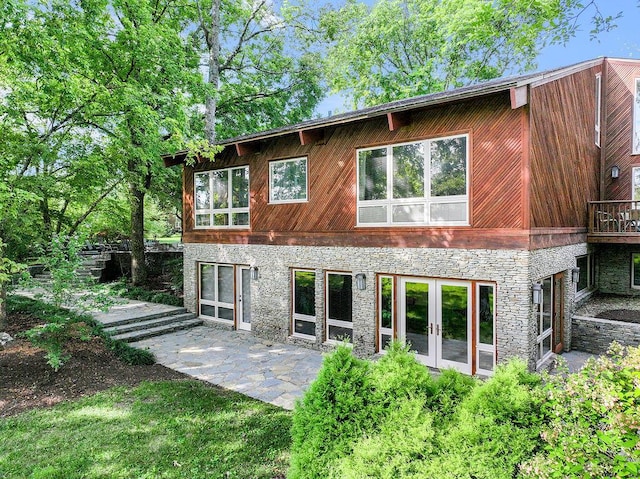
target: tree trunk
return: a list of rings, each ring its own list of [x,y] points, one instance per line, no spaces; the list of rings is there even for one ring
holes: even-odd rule
[[[205,136],[211,145],[215,144],[216,137],[215,130],[217,102],[217,94],[219,87],[219,80],[220,74],[219,70],[220,56],[220,40],[219,36],[220,26],[220,6],[221,0],[213,0],[211,10],[211,25],[206,40],[209,51],[208,70],[208,82],[212,87],[213,93],[207,96],[206,101],[205,126]]]
[[[145,192],[134,182],[130,182],[131,209],[131,239],[130,243],[131,249],[131,269],[132,285],[139,286],[147,282],[147,270],[145,261],[144,238],[144,202]]]
[[[6,311],[6,283],[2,282],[0,285],[0,332],[3,332],[7,328],[8,324],[7,316]]]

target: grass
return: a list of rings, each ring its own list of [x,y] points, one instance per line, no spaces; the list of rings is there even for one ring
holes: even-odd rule
[[[165,237],[157,238],[158,243],[163,244],[173,244],[180,243],[182,238],[181,234],[176,234],[169,236]]]
[[[97,478],[267,478],[282,477],[288,466],[290,439],[291,413],[239,394],[208,387],[195,381],[145,383],[137,388],[114,388],[91,397],[44,410],[36,410],[0,421],[0,478],[90,479]]]

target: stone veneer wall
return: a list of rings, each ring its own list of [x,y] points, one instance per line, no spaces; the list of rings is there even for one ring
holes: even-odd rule
[[[575,300],[575,286],[571,280],[571,271],[576,265],[576,257],[586,255],[588,251],[588,247],[586,243],[536,250],[531,252],[530,279],[531,283],[539,281],[544,278],[563,271],[565,272],[564,283],[564,329],[563,333],[564,345],[564,350],[568,351],[575,347],[572,343],[571,317],[575,309],[574,298]],[[535,349],[537,334],[537,330],[535,324],[536,318],[532,316],[532,321],[534,326],[530,332],[530,349],[532,356],[528,359],[535,364]]]
[[[575,349],[594,354],[604,354],[614,340],[625,346],[636,346],[640,345],[640,324],[579,316],[572,317],[573,341],[573,345]]]
[[[597,280],[598,288],[601,293],[632,295],[640,295],[640,289],[635,289],[631,287],[631,259],[632,253],[640,253],[640,245],[607,244],[598,246],[598,275]]]
[[[290,338],[295,342],[321,348],[324,332],[324,271],[347,271],[353,274],[364,272],[367,278],[367,290],[353,290],[353,304],[354,350],[361,355],[375,354],[376,319],[375,314],[376,287],[375,273],[411,275],[438,278],[488,281],[497,283],[497,342],[500,359],[513,356],[528,357],[530,304],[530,282],[527,272],[529,253],[525,251],[437,249],[322,247],[246,245],[184,244],[185,306],[194,312],[196,307],[196,292],[197,262],[255,265],[259,268],[260,279],[252,282],[252,327],[255,334],[278,341],[288,340],[290,333],[291,289],[291,268],[312,269],[316,271],[316,312],[317,316],[316,343]]]
[[[531,302],[531,283],[556,272],[569,270],[575,266],[575,256],[586,254],[586,244],[540,250],[531,252],[518,250],[385,248],[322,247],[253,245],[184,244],[184,280],[185,307],[192,311],[196,309],[197,262],[255,265],[259,268],[260,279],[252,281],[252,327],[255,335],[278,341],[290,341],[321,349],[324,335],[324,271],[338,271],[367,274],[367,288],[363,292],[353,288],[353,315],[354,351],[360,355],[369,355],[375,353],[376,318],[375,313],[376,288],[375,273],[421,276],[435,278],[486,281],[497,283],[497,347],[499,361],[516,355],[528,361],[531,367],[535,367],[536,320]],[[291,284],[291,268],[313,269],[316,273],[316,342],[290,338]],[[573,294],[573,286],[567,273],[565,308],[566,326],[565,338],[571,338],[570,322]]]

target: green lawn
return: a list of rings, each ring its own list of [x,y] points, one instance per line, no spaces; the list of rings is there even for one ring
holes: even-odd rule
[[[182,236],[178,233],[171,236],[165,237],[157,238],[158,243],[163,244],[172,244],[179,243],[181,240]]]
[[[82,400],[61,405],[50,409],[33,411],[0,421],[0,478],[45,478],[49,479],[98,478],[273,478],[285,474],[289,459],[291,412],[237,394],[207,387],[197,381],[147,383],[133,389],[119,387]]]

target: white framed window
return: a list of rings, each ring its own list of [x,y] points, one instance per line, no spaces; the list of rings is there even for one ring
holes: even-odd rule
[[[553,292],[553,277],[547,277],[542,280],[541,303],[537,305],[537,340],[536,349],[537,365],[540,366],[553,352],[552,344],[553,338]]]
[[[231,168],[194,173],[194,195],[195,229],[210,228],[249,228],[250,223],[249,210],[249,166]]]
[[[631,258],[631,288],[640,289],[640,253],[632,253]]]
[[[496,340],[495,285],[490,283],[476,283],[476,307],[477,329],[476,368],[476,372],[480,374],[489,375],[493,374],[495,368],[496,346]]]
[[[325,283],[326,295],[325,300],[326,322],[326,341],[332,343],[336,343],[344,340],[353,343],[352,297],[352,276],[350,273],[330,272],[326,272],[325,277]]]
[[[640,167],[632,167],[632,184],[631,199],[634,201],[640,201]]]
[[[578,283],[576,283],[576,295],[581,295],[593,289],[595,285],[595,255],[589,253],[589,254],[577,257],[576,258],[576,265],[580,270]]]
[[[227,323],[233,323],[234,319],[234,266],[221,264],[209,263],[200,263],[198,271],[199,273],[199,316],[210,319]]]
[[[304,157],[290,159],[273,161],[269,162],[269,203],[283,203],[306,202],[308,198],[308,179],[307,158]]]
[[[357,150],[357,226],[408,225],[435,225],[440,226],[469,224],[469,166],[468,134]]]
[[[632,150],[632,154],[640,154],[640,78],[636,78],[635,81],[634,93],[633,116]]]
[[[394,278],[391,276],[378,276],[378,351],[383,353],[390,342],[394,339],[395,335],[394,321],[395,315],[395,295]]]
[[[601,104],[602,78],[601,73],[595,74],[595,144],[600,147],[601,129]]]
[[[293,336],[311,340],[316,340],[316,322],[315,283],[316,276],[314,271],[310,270],[293,269],[292,274],[293,289],[292,334]]]

